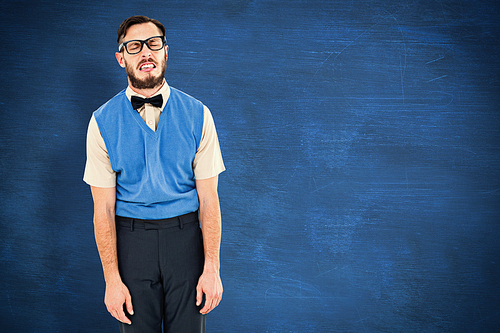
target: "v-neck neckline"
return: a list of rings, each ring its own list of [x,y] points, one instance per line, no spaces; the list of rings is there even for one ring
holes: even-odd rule
[[[128,104],[128,108],[129,112],[132,112],[134,118],[138,124],[142,129],[144,131],[149,135],[155,137],[159,136],[159,134],[162,128],[163,119],[164,117],[163,112],[165,111],[160,111],[160,115],[157,126],[156,127],[156,131],[150,128],[141,116],[138,111],[133,109],[131,104],[127,97]],[[168,104],[168,100],[163,109],[164,110]]]

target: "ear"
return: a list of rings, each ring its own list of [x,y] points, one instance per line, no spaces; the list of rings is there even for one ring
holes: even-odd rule
[[[164,48],[165,50],[165,56],[168,61],[168,50],[169,48],[167,44]]]
[[[123,54],[121,52],[117,52],[116,51],[115,56],[119,64],[122,68],[125,68],[125,62],[124,64]]]

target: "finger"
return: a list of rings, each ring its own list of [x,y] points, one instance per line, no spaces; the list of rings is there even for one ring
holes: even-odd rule
[[[196,290],[197,291],[196,298],[196,306],[200,306],[202,302],[203,298],[203,294],[201,290],[201,288],[197,287]]]
[[[200,313],[204,314],[208,314],[213,308],[212,303],[213,305],[213,299],[211,298],[206,298],[205,302],[205,306],[200,310]]]
[[[114,317],[118,320],[123,323],[128,324],[130,325],[131,323],[130,319],[126,316],[124,311],[122,310],[118,310],[117,309],[116,314]]]
[[[205,305],[200,311],[201,314],[208,314],[209,310],[208,304],[209,303],[205,302]]]
[[[126,306],[127,312],[131,315],[133,315],[134,314],[132,302],[131,297],[129,293],[127,293],[126,298],[125,304]]]
[[[119,311],[114,311],[114,310],[111,312],[110,313],[116,320],[121,321],[120,318]]]
[[[216,308],[219,304],[221,300],[222,296],[221,294],[215,294],[212,298],[211,306],[209,312]]]

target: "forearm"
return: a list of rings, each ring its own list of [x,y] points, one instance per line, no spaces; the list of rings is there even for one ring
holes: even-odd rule
[[[99,253],[102,265],[104,276],[106,283],[121,281],[118,268],[116,244],[116,230],[114,218],[110,212],[107,214],[94,214],[94,226],[95,238]]]
[[[205,259],[205,265],[204,269],[210,271],[219,271],[220,265],[220,254],[221,232],[221,216],[219,202],[217,193],[216,193],[200,201],[200,222],[203,236]]]
[[[91,187],[94,201],[94,226],[95,238],[101,261],[103,269],[104,276],[106,283],[121,281],[118,268],[115,216],[116,193],[115,188],[103,188]]]
[[[197,180],[196,185],[200,204],[199,208],[200,218],[200,222],[203,236],[205,259],[205,263],[204,272],[215,272],[218,274],[220,266],[220,262],[219,258],[221,238],[221,215],[217,190],[218,182],[218,175],[209,179]]]

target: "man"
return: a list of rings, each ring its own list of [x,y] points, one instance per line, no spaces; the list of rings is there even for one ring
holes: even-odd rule
[[[221,232],[221,220],[217,187],[219,173],[225,170],[212,117],[208,108],[195,99],[169,86],[164,79],[168,54],[164,27],[159,21],[143,16],[134,16],[125,20],[119,27],[117,61],[127,71],[128,87],[94,112],[90,122],[87,137],[87,158],[84,181],[90,185],[94,203],[94,218],[95,236],[106,282],[105,303],[110,314],[118,320],[121,332],[158,333],[163,328],[165,332],[205,332],[206,315],[219,304],[223,291],[219,271],[219,255]]]

